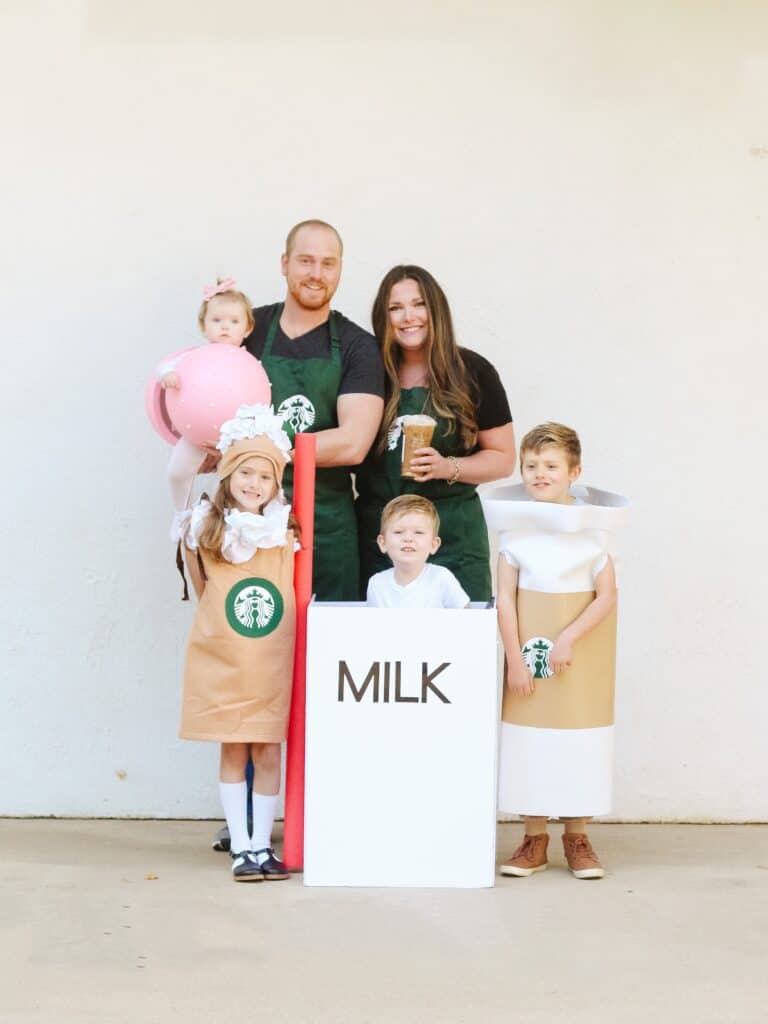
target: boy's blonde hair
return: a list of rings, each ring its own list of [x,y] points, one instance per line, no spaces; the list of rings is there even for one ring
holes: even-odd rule
[[[387,526],[392,520],[408,513],[420,513],[430,518],[435,536],[439,535],[440,522],[439,515],[435,506],[431,501],[419,495],[413,494],[403,494],[389,501],[382,510],[380,528],[380,534],[384,533]]]
[[[231,301],[239,301],[243,306],[245,312],[247,325],[249,334],[253,331],[255,324],[251,304],[247,296],[241,291],[235,288],[231,288],[212,295],[209,299],[205,299],[200,308],[198,315],[198,322],[202,332],[204,329],[204,323],[206,314],[210,303],[221,298]],[[217,278],[217,284],[221,284],[223,278]]]
[[[537,453],[546,446],[553,446],[561,449],[565,452],[570,470],[581,466],[581,445],[577,433],[571,428],[555,422],[548,422],[532,428],[523,438],[520,447],[520,463],[522,468],[525,452],[530,451]]]

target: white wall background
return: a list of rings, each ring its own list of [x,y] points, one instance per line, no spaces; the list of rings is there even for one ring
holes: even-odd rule
[[[616,816],[625,819],[767,819],[765,738],[768,695],[763,668],[766,460],[763,405],[768,292],[768,6],[755,2],[568,0],[392,0],[386,5],[298,0],[284,7],[233,0],[132,0],[5,0],[0,11],[4,126],[2,411],[5,446],[1,615],[3,621],[0,814],[217,816],[216,749],[176,740],[182,657],[192,606],[182,604],[166,532],[170,514],[162,475],[167,451],[143,419],[141,388],[159,356],[195,340],[199,289],[218,272],[235,275],[257,303],[281,297],[278,258],[287,227],[308,215],[332,220],[345,237],[347,258],[337,306],[364,324],[380,276],[396,261],[417,261],[432,270],[448,291],[463,342],[493,359],[506,381],[519,432],[549,417],[575,425],[583,436],[586,482],[627,493],[633,502],[632,526],[625,536],[621,617]]]

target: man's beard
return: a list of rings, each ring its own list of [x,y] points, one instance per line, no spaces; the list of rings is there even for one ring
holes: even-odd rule
[[[307,289],[302,281],[289,287],[290,293],[296,302],[304,309],[312,311],[319,309],[330,302],[332,294],[326,286],[322,285],[317,289]]]

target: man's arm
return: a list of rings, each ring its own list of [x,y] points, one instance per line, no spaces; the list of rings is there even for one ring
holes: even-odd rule
[[[360,464],[367,454],[375,438],[382,419],[384,403],[382,398],[371,394],[341,394],[337,400],[337,409],[338,427],[320,431],[315,434],[317,441],[317,465],[321,467],[338,466],[352,466]]]

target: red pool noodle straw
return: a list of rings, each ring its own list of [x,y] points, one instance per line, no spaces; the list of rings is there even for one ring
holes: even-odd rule
[[[312,597],[312,561],[313,553],[316,439],[313,434],[297,434],[295,438],[294,469],[293,510],[300,524],[302,549],[296,553],[294,579],[296,606],[296,639],[292,696],[287,739],[284,836],[283,857],[287,867],[295,871],[303,870],[304,852],[305,719],[307,630],[307,609]]]

